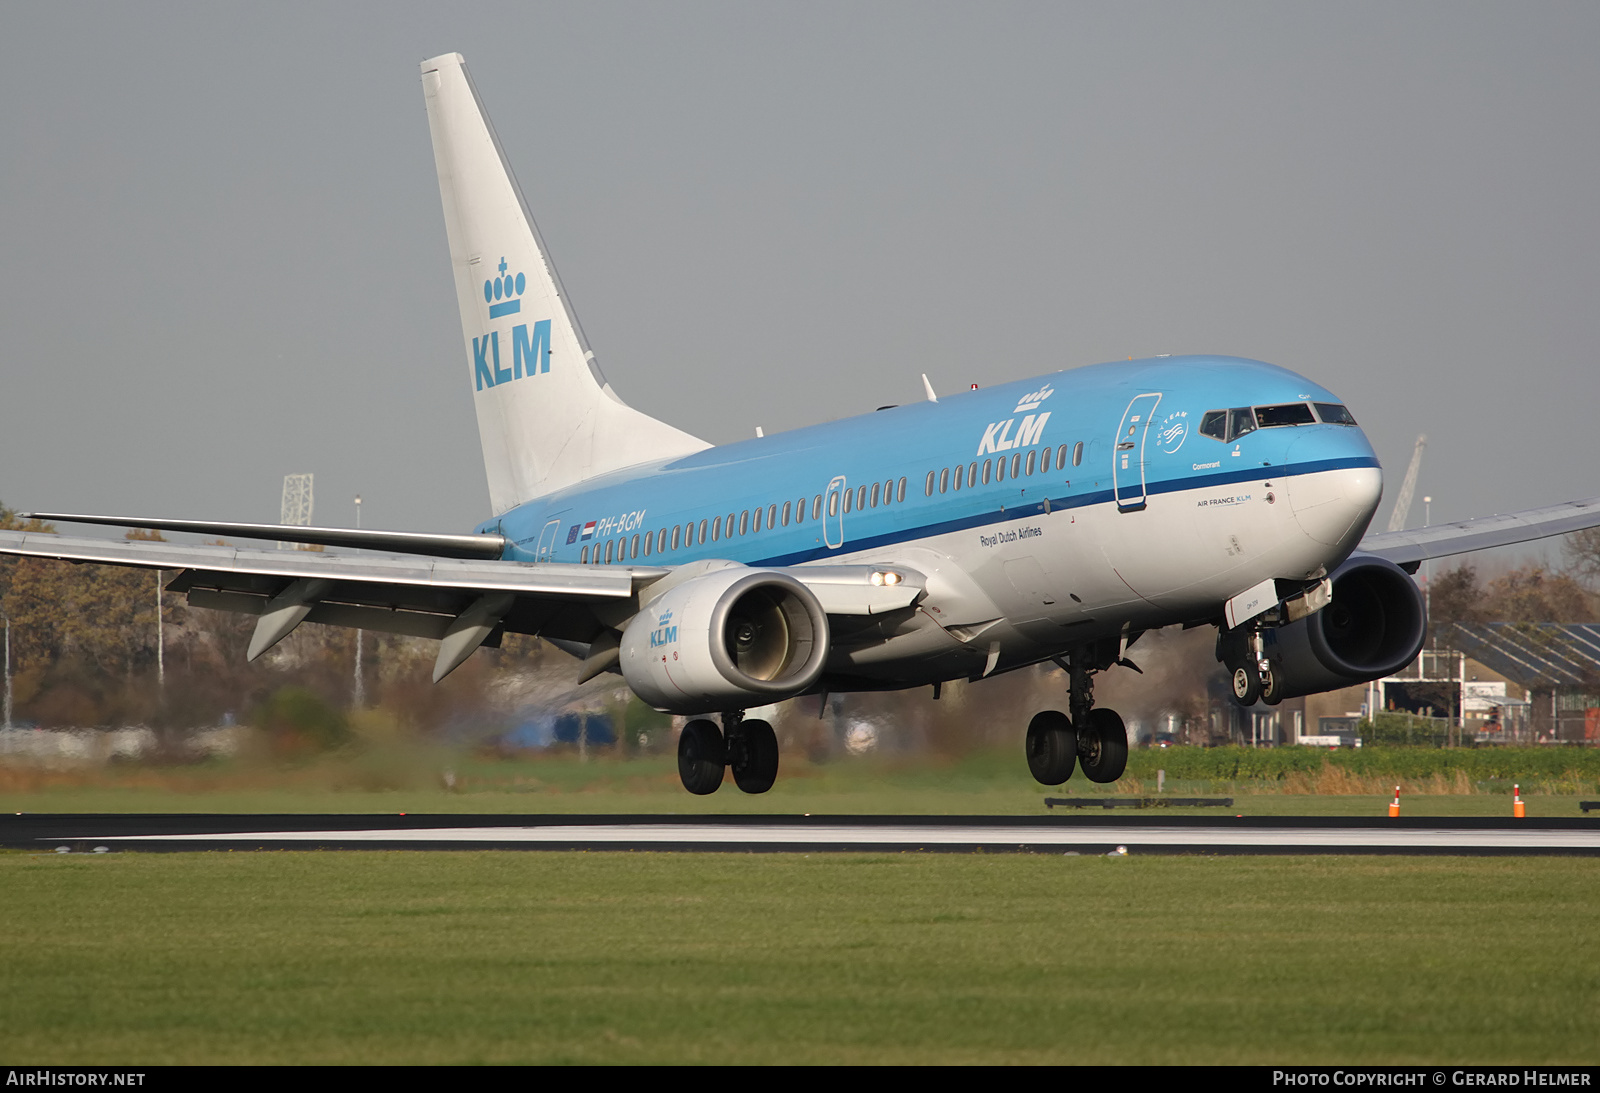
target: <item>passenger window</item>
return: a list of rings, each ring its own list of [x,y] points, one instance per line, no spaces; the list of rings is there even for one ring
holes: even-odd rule
[[[1079,441],[1074,445],[1072,459],[1072,465],[1075,467],[1081,465],[1084,446],[1083,442]]]
[[[854,500],[854,490],[843,490],[843,498],[844,512],[847,514],[853,510]],[[830,506],[830,516],[834,514],[832,510],[832,506]]]
[[[1004,456],[996,458],[995,475],[995,481],[998,482],[1004,481],[1007,476],[1006,471],[1008,460]]]
[[[711,539],[714,543],[719,540],[722,527],[722,523],[720,517],[711,521],[710,528]]]
[[[969,487],[976,486],[978,479],[978,464],[974,462],[969,465],[967,473],[967,483]]]
[[[637,559],[640,555],[640,535],[636,533],[632,538],[631,542],[629,555],[630,559]]]
[[[1250,407],[1233,408],[1229,412],[1230,426],[1228,440],[1234,440],[1256,429],[1257,424],[1254,412]]]
[[[613,540],[607,542],[606,547],[605,564],[612,564],[614,559],[614,550],[617,542]]]
[[[1344,405],[1330,403],[1314,403],[1318,417],[1325,423],[1353,426],[1357,424],[1352,415]]]
[[[1056,455],[1056,470],[1060,470],[1065,469],[1067,459],[1068,445],[1063,444],[1059,446]]]
[[[907,478],[903,476],[898,480],[897,495],[897,502],[904,503],[907,486]]]
[[[778,526],[778,506],[774,503],[769,506],[767,516],[767,527],[775,530]]]
[[[1298,402],[1283,405],[1256,407],[1256,417],[1258,425],[1263,428],[1309,424],[1315,421],[1311,408],[1307,403]]]
[[[749,510],[743,510],[740,515],[739,526],[739,534],[743,536],[749,533]]]
[[[959,491],[963,488],[965,477],[964,468],[959,465],[953,468],[952,477],[952,485],[954,490]]]
[[[890,504],[893,499],[892,495],[894,486],[892,479],[885,482],[883,486],[883,497],[885,506]]]
[[[1010,471],[1011,477],[1014,479],[1021,477],[1022,457],[1020,453],[1012,456]]]
[[[1026,470],[1026,474],[1030,476],[1035,473],[1036,457],[1036,450],[1030,450],[1027,455]]]
[[[682,529],[675,524],[672,529],[671,545],[671,549],[675,551],[680,549],[681,541],[681,533]]]
[[[699,526],[698,541],[700,545],[704,545],[707,539],[708,523],[707,519],[702,519]]]
[[[724,535],[731,540],[734,536],[736,523],[736,514],[730,512],[725,519],[725,528]]]
[[[791,515],[791,511],[792,502],[786,501],[783,506],[781,518],[782,522],[782,526],[787,527],[790,521]]]
[[[880,485],[874,481],[872,486],[870,498],[870,505],[874,508],[878,507],[880,496]]]
[[[985,485],[990,483],[992,475],[992,459],[986,459],[982,465],[981,476],[981,483]]]
[[[939,487],[939,491],[942,495],[947,492],[949,481],[949,472],[947,468],[940,471]]]
[[[819,518],[821,512],[822,494],[814,495],[811,508],[811,517],[814,521]]]
[[[580,554],[580,564],[588,564],[589,560],[589,546],[582,546]]]
[[[866,484],[859,488],[857,495],[857,508],[864,511],[867,506],[867,500],[868,494]]]
[[[1203,435],[1222,441],[1227,441],[1227,426],[1228,410],[1209,410],[1203,415],[1199,431]]]
[[[925,495],[931,497],[933,493],[936,471],[930,470],[927,475],[925,486]]]

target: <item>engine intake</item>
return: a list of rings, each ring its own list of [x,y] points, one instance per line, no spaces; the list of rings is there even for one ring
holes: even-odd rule
[[[619,649],[621,672],[634,693],[657,709],[672,713],[694,714],[746,708],[792,697],[811,687],[821,675],[829,646],[828,620],[816,596],[802,583],[785,572],[736,566],[711,572],[673,587],[632,619],[624,630]]]
[[[1281,677],[1281,699],[1347,687],[1389,675],[1412,662],[1426,639],[1427,621],[1424,598],[1412,578],[1394,564],[1376,556],[1354,555],[1332,574],[1332,601],[1318,613],[1266,632],[1265,650]]]

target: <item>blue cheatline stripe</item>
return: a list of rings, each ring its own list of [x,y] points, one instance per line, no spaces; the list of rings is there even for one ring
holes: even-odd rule
[[[515,299],[496,304],[490,306],[489,315],[491,319],[520,312],[520,299]]]
[[[855,539],[847,538],[843,548],[814,547],[747,563],[754,566],[783,566],[836,557],[841,554],[897,545],[925,538],[999,524],[1035,519],[1045,515],[1045,503],[1041,501],[1014,508],[1006,508]],[[1193,478],[1168,479],[1147,484],[1147,494],[1161,494],[1210,488],[1259,479],[1273,468],[1256,467]],[[1288,478],[1340,469],[1379,468],[1378,462],[1369,456],[1318,461],[1276,468],[1280,477]],[[1112,489],[1103,489],[1066,497],[1049,499],[1049,512],[1086,508],[1111,502],[1115,499]]]

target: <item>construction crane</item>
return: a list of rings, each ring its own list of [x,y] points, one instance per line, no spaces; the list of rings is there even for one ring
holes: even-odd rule
[[[1393,508],[1387,529],[1391,532],[1404,530],[1414,495],[1421,462],[1427,441],[1427,434],[1420,434],[1416,441],[1414,452]]]
[[[280,524],[293,526],[310,526],[313,509],[313,474],[286,474],[283,484]],[[296,548],[296,545],[279,541],[278,550]]]

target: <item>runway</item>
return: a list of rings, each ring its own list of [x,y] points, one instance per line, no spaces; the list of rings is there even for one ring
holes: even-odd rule
[[[19,814],[0,817],[0,847],[47,852],[250,850],[585,850],[685,852],[993,852],[1104,854],[1124,848],[1131,854],[1377,854],[1600,855],[1600,819],[1195,817],[1134,818],[1072,815],[1034,817],[928,816],[403,815]]]

